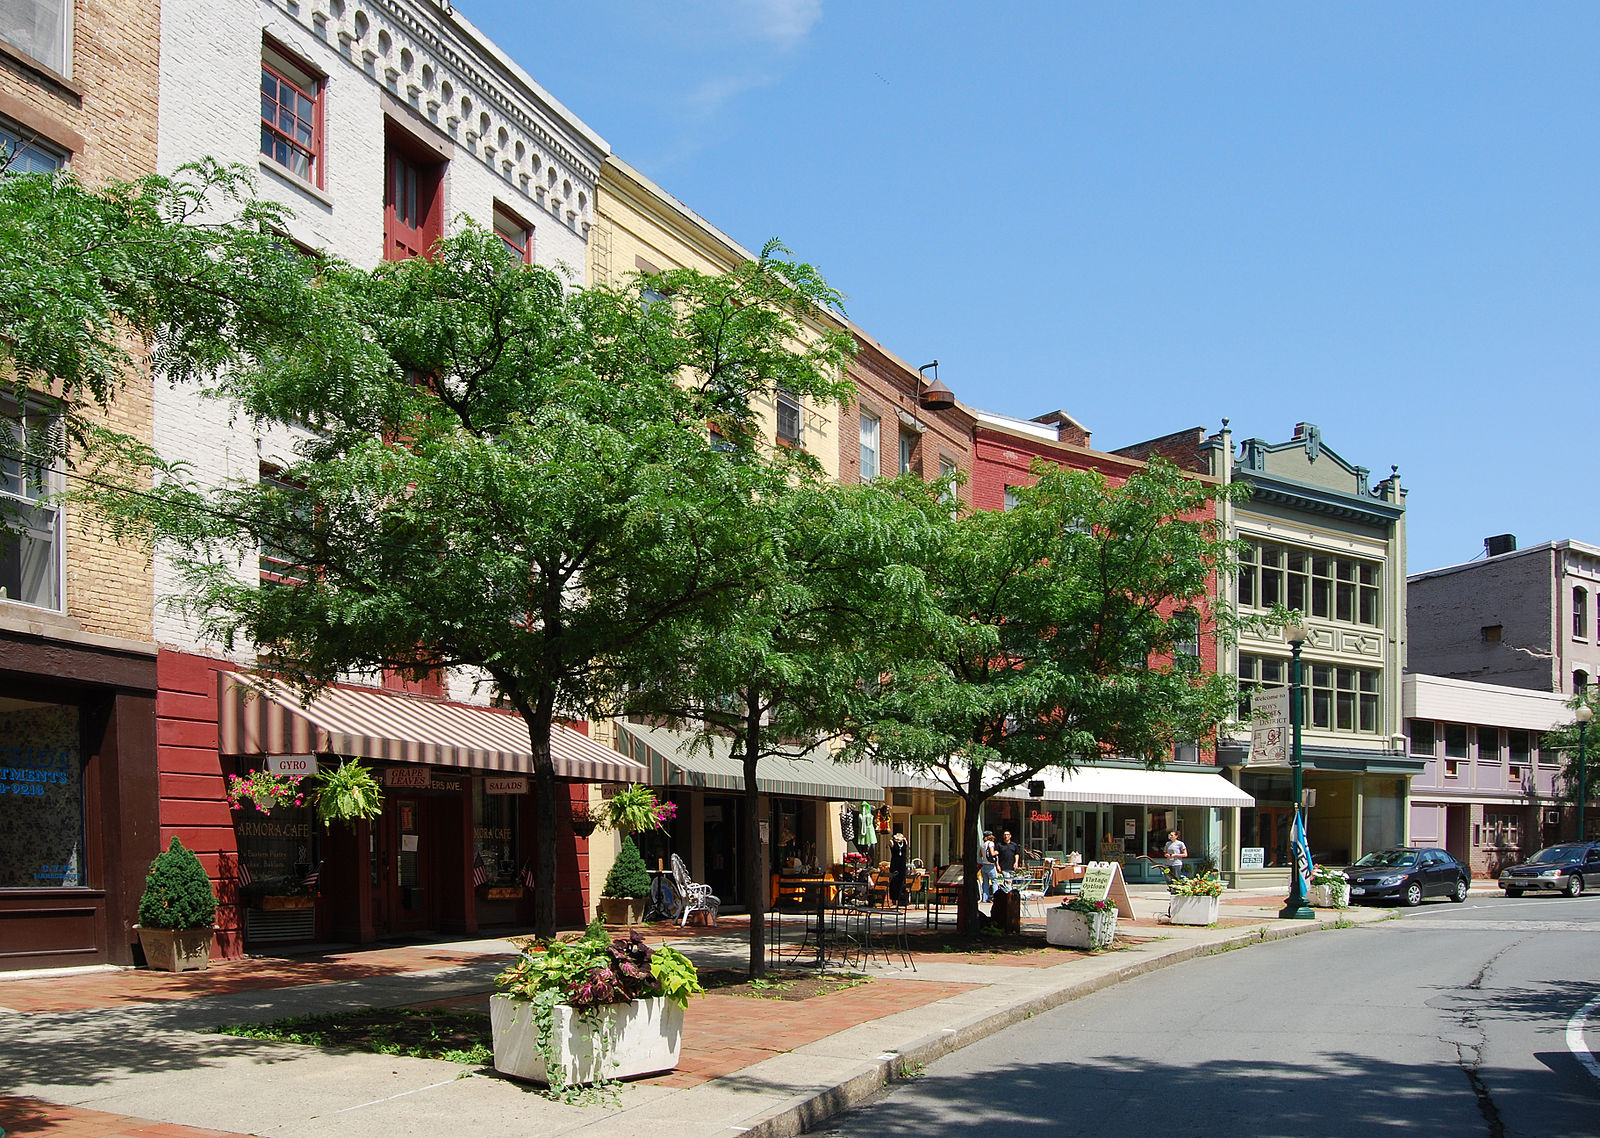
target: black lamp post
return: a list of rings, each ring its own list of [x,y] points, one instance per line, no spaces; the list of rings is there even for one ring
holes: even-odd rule
[[[1586,730],[1594,714],[1592,708],[1585,704],[1577,709],[1575,715],[1579,728],[1579,784],[1577,808],[1577,840],[1581,841],[1585,840],[1585,812],[1587,793]]]
[[[1299,821],[1303,798],[1302,711],[1303,696],[1301,650],[1309,634],[1303,626],[1292,624],[1284,629],[1292,651],[1290,713],[1292,733],[1291,769],[1294,818]],[[1290,892],[1279,915],[1279,919],[1315,919],[1315,913],[1307,903],[1300,874],[1291,830],[1291,869]]]

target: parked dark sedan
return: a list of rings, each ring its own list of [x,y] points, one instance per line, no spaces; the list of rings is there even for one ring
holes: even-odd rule
[[[1521,896],[1526,890],[1546,890],[1562,892],[1571,897],[1581,896],[1589,882],[1600,885],[1600,842],[1567,842],[1546,848],[1534,855],[1527,863],[1501,868],[1498,883],[1508,897]]]
[[[1350,894],[1353,902],[1394,900],[1413,907],[1429,896],[1444,896],[1456,902],[1465,902],[1472,879],[1469,868],[1441,849],[1398,847],[1367,853],[1349,868]]]

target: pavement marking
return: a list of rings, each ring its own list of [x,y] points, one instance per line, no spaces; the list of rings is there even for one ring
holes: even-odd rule
[[[1594,932],[1597,925],[1594,921],[1520,920],[1472,920],[1441,918],[1435,919],[1417,918],[1403,920],[1396,926],[1402,929],[1519,932],[1561,931],[1580,932]]]
[[[1591,1075],[1600,1081],[1600,1062],[1589,1049],[1585,1037],[1586,1024],[1590,1013],[1600,1006],[1600,996],[1596,996],[1569,1020],[1566,1031],[1566,1040],[1568,1048]]]
[[[376,1105],[432,1089],[452,1084],[460,1080],[456,1077],[426,1086],[402,1092],[383,1098],[341,1109],[334,1113],[343,1113]]]

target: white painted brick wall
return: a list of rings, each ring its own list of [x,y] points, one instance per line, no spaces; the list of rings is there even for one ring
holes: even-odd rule
[[[607,145],[460,16],[442,17],[434,4],[387,0],[294,2],[290,0],[164,0],[161,9],[160,108],[157,167],[164,173],[204,156],[249,167],[262,194],[293,210],[292,237],[362,267],[379,264],[383,248],[385,94],[439,128],[436,139],[454,147],[445,177],[445,218],[448,229],[463,215],[489,226],[497,199],[534,226],[534,260],[543,266],[566,266],[581,283],[598,173]],[[324,178],[320,193],[283,174],[259,154],[260,61],[264,33],[325,74]],[[255,477],[260,459],[284,454],[293,441],[286,436],[260,439],[252,425],[193,392],[156,384],[154,442],[166,457],[183,457],[206,482]],[[203,643],[182,615],[159,603],[155,631],[160,644],[221,656],[216,645]],[[177,595],[181,585],[169,560],[158,557],[155,571],[157,598]],[[241,577],[253,581],[257,572],[254,551],[242,558]],[[452,680],[452,694],[469,695],[472,684]],[[412,133],[431,133],[411,122]]]

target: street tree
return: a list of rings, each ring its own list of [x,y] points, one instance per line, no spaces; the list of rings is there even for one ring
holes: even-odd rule
[[[171,551],[183,578],[183,603],[202,634],[225,645],[253,645],[265,668],[311,694],[348,672],[388,669],[414,678],[453,668],[482,676],[527,723],[537,800],[535,932],[553,935],[558,785],[549,747],[553,723],[607,703],[607,685],[627,682],[613,660],[689,614],[713,624],[737,611],[750,580],[759,502],[782,488],[788,471],[767,460],[755,428],[757,404],[778,385],[823,400],[843,392],[841,339],[800,342],[800,326],[839,299],[814,272],[775,245],[716,283],[689,272],[644,282],[665,301],[642,301],[641,282],[579,290],[554,272],[510,263],[495,235],[469,225],[437,246],[432,257],[363,270],[327,261],[319,266],[314,332],[203,381],[207,390],[262,423],[293,427],[299,440],[295,456],[271,482],[200,483],[181,461],[123,439],[106,452],[124,475],[150,472],[153,490],[93,494],[120,532],[141,534]],[[282,586],[260,587],[237,567],[265,545],[294,570]]]
[[[739,605],[732,614],[690,614],[622,659],[631,681],[619,710],[689,728],[702,748],[726,745],[742,768],[744,791],[740,838],[749,918],[748,975],[759,978],[766,972],[765,898],[758,781],[765,759],[808,755],[841,734],[882,649],[880,641],[911,616],[930,623],[939,615],[930,607],[924,568],[937,549],[949,509],[921,492],[901,493],[883,484],[841,486],[798,474],[791,483],[759,503],[759,522],[750,535],[751,573]]]
[[[986,801],[1049,770],[1068,771],[1098,758],[1129,757],[1156,764],[1171,755],[1174,742],[1204,739],[1236,705],[1234,681],[1200,669],[1177,648],[1197,626],[1215,625],[1214,583],[1225,546],[1210,507],[1221,491],[1159,460],[1114,486],[1102,474],[1036,465],[1037,484],[1018,490],[1014,509],[971,513],[949,521],[947,539],[925,571],[940,621],[921,630],[909,620],[881,666],[882,679],[858,711],[853,748],[947,786],[964,803],[967,834],[962,846],[961,929],[969,936],[978,930],[978,862],[973,833]]]
[[[1600,689],[1591,687],[1566,700],[1572,716],[1567,722],[1542,736],[1539,745],[1541,753],[1560,753],[1560,766],[1554,792],[1561,801],[1577,806],[1581,787],[1591,802],[1600,791]],[[1577,715],[1578,709],[1588,707],[1591,716],[1585,728],[1581,728]]]

